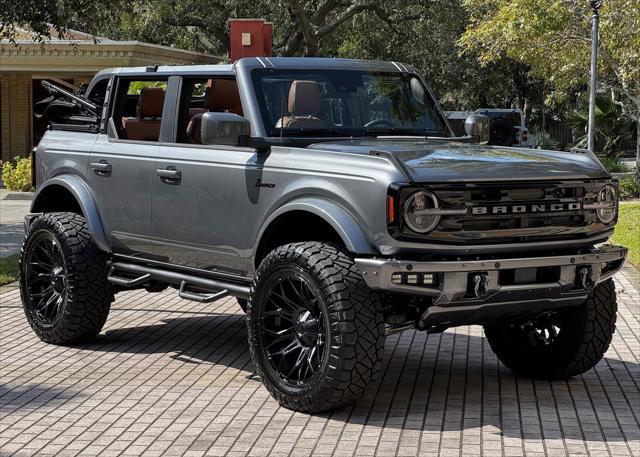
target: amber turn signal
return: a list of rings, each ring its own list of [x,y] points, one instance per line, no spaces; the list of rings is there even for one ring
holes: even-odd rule
[[[388,223],[394,223],[395,221],[395,204],[394,197],[392,196],[388,196],[387,199],[387,219]]]

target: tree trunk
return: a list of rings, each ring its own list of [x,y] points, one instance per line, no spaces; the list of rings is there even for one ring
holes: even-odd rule
[[[640,181],[640,116],[636,124],[636,180]]]

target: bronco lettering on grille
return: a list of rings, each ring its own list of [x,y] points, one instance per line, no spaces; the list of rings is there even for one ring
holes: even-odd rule
[[[511,214],[530,214],[548,213],[568,211],[579,211],[582,207],[580,202],[569,202],[567,203],[554,203],[548,204],[544,203],[528,204],[517,204],[486,206],[475,206],[471,208],[471,214],[476,215],[488,215]]]

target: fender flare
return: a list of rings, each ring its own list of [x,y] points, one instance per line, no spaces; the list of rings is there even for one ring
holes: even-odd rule
[[[253,257],[255,256],[258,248],[267,229],[275,219],[283,215],[295,211],[303,211],[316,215],[329,224],[336,232],[343,242],[347,250],[353,253],[375,255],[379,253],[372,243],[367,238],[354,218],[342,207],[330,201],[320,198],[310,197],[308,198],[300,198],[289,202],[281,206],[269,216],[269,217],[263,224],[259,232],[254,249]]]
[[[92,191],[82,179],[73,175],[59,175],[45,181],[37,191],[34,197],[31,207],[32,213],[37,206],[40,196],[44,194],[52,185],[57,185],[63,187],[71,193],[78,203],[91,231],[95,244],[103,251],[110,253],[111,249],[107,241],[99,212]]]

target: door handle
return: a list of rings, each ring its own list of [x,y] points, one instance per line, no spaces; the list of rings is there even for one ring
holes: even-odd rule
[[[158,169],[157,174],[163,182],[171,183],[175,183],[180,182],[181,178],[181,171],[178,170],[171,166],[164,169]]]
[[[108,161],[103,160],[99,162],[92,162],[90,165],[91,167],[97,174],[102,175],[107,175],[111,173],[112,171],[112,165],[107,162]]]

